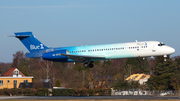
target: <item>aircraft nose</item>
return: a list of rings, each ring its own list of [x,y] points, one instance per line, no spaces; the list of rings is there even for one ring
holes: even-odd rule
[[[169,53],[172,54],[175,52],[175,49],[171,47],[169,47],[168,50]]]
[[[171,51],[172,51],[173,54],[175,51],[175,49],[173,47]]]

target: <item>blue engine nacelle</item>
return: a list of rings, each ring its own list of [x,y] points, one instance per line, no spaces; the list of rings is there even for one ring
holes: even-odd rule
[[[42,57],[43,59],[48,60],[66,60],[69,58],[66,56],[60,55],[63,54],[69,54],[68,50],[58,50],[56,51],[48,52],[43,54]]]

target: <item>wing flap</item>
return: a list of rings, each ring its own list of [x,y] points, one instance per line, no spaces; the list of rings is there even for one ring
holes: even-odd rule
[[[99,56],[85,55],[78,55],[66,54],[62,54],[60,55],[66,56],[70,59],[74,60],[78,62],[84,62],[89,60],[90,59],[105,59],[105,56]]]

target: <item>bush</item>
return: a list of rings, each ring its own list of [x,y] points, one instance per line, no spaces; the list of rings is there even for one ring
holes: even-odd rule
[[[88,96],[93,96],[95,94],[93,89],[90,89],[86,92],[90,95]]]
[[[4,90],[5,89],[0,89],[0,95],[2,95],[0,96],[5,95]]]
[[[10,89],[3,89],[4,94],[9,96],[10,94]]]
[[[85,89],[79,89],[77,93],[78,93],[79,96],[87,96],[87,90]]]
[[[9,95],[16,96],[24,96],[22,95],[27,96],[44,96],[49,94],[49,93],[48,89],[44,88],[35,89],[31,89],[27,88],[28,89],[0,89],[0,96],[11,96]]]
[[[109,95],[111,94],[111,90],[109,89],[53,89],[52,93],[54,97],[55,96],[87,96],[87,95],[91,96],[98,95],[100,96]],[[28,88],[24,89],[0,89],[0,96],[10,96],[11,93],[14,96],[24,96],[22,95],[27,96],[45,96],[49,94],[50,93],[47,88],[43,88],[33,89]]]
[[[36,90],[35,95],[36,96],[47,96],[49,92],[48,93],[48,89],[42,88],[40,88]]]
[[[36,91],[36,89],[32,89],[26,88],[27,89],[23,89],[23,94],[26,96],[34,96]]]
[[[73,89],[53,89],[53,93],[52,91],[53,96],[71,96],[76,95],[76,91]]]
[[[60,87],[61,84],[59,78],[57,78],[56,83],[55,82],[56,87]]]
[[[53,93],[52,91],[53,96],[85,96],[90,95],[88,96],[98,95],[102,96],[106,95],[110,95],[111,94],[111,90],[109,89],[53,89]]]
[[[23,92],[22,89],[8,89],[10,94],[14,95],[12,96],[16,95],[17,96],[22,95]]]

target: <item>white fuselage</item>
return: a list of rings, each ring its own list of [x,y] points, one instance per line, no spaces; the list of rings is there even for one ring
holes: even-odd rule
[[[175,52],[175,49],[166,45],[162,44],[161,42],[155,41],[146,41],[142,42],[137,42],[123,43],[111,44],[95,45],[83,46],[65,47],[61,47],[61,49],[67,49],[69,55],[79,55],[83,57],[84,56],[100,57],[104,57],[104,59],[114,59],[125,58],[140,57],[144,57],[161,56],[166,56],[171,54]],[[93,58],[89,60],[91,61],[92,60],[93,62]],[[58,47],[57,49],[59,49]]]

